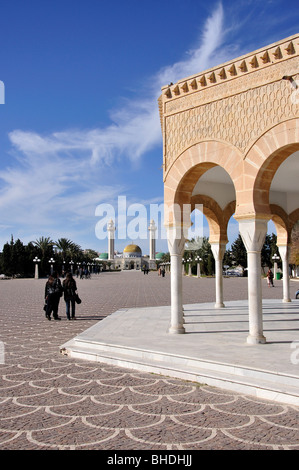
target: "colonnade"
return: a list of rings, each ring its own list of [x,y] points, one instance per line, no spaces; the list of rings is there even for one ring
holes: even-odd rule
[[[239,222],[239,230],[247,252],[248,266],[248,296],[249,330],[247,340],[248,344],[257,344],[266,342],[263,330],[262,293],[261,260],[261,252],[267,232],[268,219],[241,219]],[[171,260],[171,322],[169,330],[169,334],[181,334],[185,333],[182,297],[182,258],[184,252],[186,239],[184,232],[184,227],[179,223],[168,226],[168,243]],[[215,261],[215,308],[220,309],[225,308],[223,286],[223,259],[226,248],[226,243],[222,242],[212,242],[211,247]],[[283,279],[283,302],[290,302],[289,275],[289,245],[279,245],[279,250],[282,261]]]

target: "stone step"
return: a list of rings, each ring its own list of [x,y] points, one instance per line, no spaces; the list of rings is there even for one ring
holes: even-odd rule
[[[86,340],[79,340],[75,338],[61,346],[60,352],[71,357],[104,363],[135,370],[157,374],[213,386],[232,391],[247,394],[263,399],[295,405],[299,405],[299,377],[245,366],[215,362],[162,352],[103,343]]]

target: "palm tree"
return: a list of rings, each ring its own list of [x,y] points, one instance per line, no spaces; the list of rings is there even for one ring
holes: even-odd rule
[[[69,250],[69,255],[70,253],[71,258],[79,259],[82,258],[82,253],[83,255],[82,249],[78,244],[74,243],[73,243]]]
[[[49,267],[49,258],[53,256],[53,250],[54,242],[49,238],[51,237],[41,237],[35,241],[31,243],[36,246],[39,250],[40,251],[41,265],[41,273],[45,275],[48,271]]]
[[[66,238],[59,238],[54,244],[58,249],[61,253],[63,259],[64,259],[69,255],[70,255],[72,250],[75,245],[72,241]]]
[[[35,241],[32,242],[33,244],[39,248],[42,254],[43,257],[49,250],[51,248],[54,246],[54,242],[49,238],[51,237],[41,237]]]

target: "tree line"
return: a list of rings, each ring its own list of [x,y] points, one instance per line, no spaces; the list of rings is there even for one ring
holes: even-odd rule
[[[39,275],[42,277],[49,275],[51,269],[49,261],[52,257],[55,260],[54,269],[60,273],[64,270],[70,270],[70,262],[85,264],[92,263],[94,259],[98,257],[98,253],[91,249],[84,250],[78,245],[72,241],[66,238],[61,238],[54,242],[50,237],[42,237],[25,245],[20,239],[14,240],[12,235],[10,242],[5,243],[0,254],[0,273],[9,276],[34,277],[35,264],[34,259],[39,258]]]
[[[11,240],[3,246],[3,250],[0,254],[0,273],[9,276],[34,277],[34,258],[39,258],[39,274],[43,277],[50,273],[50,266],[49,259],[54,258],[55,260],[54,269],[60,273],[64,270],[70,270],[70,262],[79,263],[92,263],[94,259],[98,257],[98,253],[91,249],[84,250],[74,242],[66,238],[61,238],[54,242],[50,237],[42,237],[25,245],[18,238],[15,242],[12,235]],[[200,265],[202,275],[214,275],[215,271],[215,263],[214,258],[208,238],[204,237],[202,239],[190,240],[186,245],[186,249],[183,256],[184,262],[187,270],[191,263],[192,273],[196,275],[197,264],[196,257],[201,258]],[[247,265],[247,253],[240,233],[237,238],[232,244],[230,249],[226,250],[223,261],[223,266],[227,266],[232,267],[241,266],[245,272]],[[279,253],[277,245],[277,236],[273,234],[267,235],[261,252],[261,264],[262,268],[272,267],[273,263],[272,256]],[[298,264],[299,240],[299,229],[295,233],[290,260],[290,264]],[[158,264],[170,261],[170,256],[167,252]],[[281,268],[281,262],[279,261],[277,266]]]

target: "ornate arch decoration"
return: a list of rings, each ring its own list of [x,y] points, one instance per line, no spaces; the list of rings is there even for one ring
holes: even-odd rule
[[[237,208],[238,216],[246,217],[244,216],[271,218],[271,212],[269,204],[269,193],[271,184],[274,176],[280,165],[293,153],[299,149],[299,119],[295,118],[280,123],[276,125],[263,134],[252,146],[244,157],[244,186],[242,192],[242,203]]]
[[[216,166],[222,167],[228,174],[232,180],[237,194],[238,188],[242,188],[242,183],[243,161],[241,152],[232,145],[222,141],[212,140],[214,141],[203,141],[192,146],[185,150],[175,161],[170,168],[165,176],[164,185],[164,202],[168,205],[176,204],[180,205],[187,204],[191,204],[192,194],[195,185],[201,176],[210,169]]]

